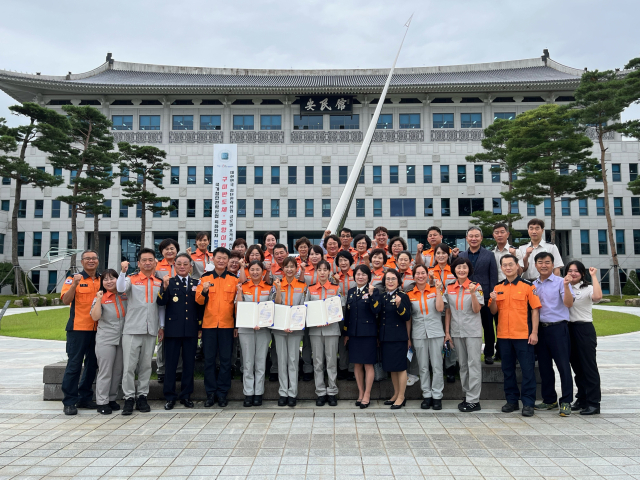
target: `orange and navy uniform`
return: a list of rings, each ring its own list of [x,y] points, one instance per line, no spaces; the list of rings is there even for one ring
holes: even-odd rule
[[[66,331],[96,331],[97,325],[90,316],[90,312],[93,301],[100,287],[100,279],[97,275],[95,278],[91,277],[84,271],[78,272],[84,277],[76,287],[75,294],[70,306],[69,320],[66,326]],[[61,291],[61,299],[71,288],[73,281],[73,276],[69,276],[65,281]]]
[[[202,328],[234,328],[235,324],[235,298],[239,279],[234,275],[226,270],[220,276],[214,271],[208,273],[202,277],[196,291],[196,302],[200,305],[205,305]],[[202,293],[204,282],[208,282],[211,284],[206,295]]]
[[[498,309],[498,315],[497,338],[510,339],[528,339],[530,334],[529,313],[531,309],[538,309],[542,307],[535,287],[532,282],[525,280],[518,275],[512,283],[506,279],[496,285],[493,290],[497,293],[496,301]],[[490,306],[494,299],[489,299]]]
[[[248,302],[253,302],[257,303],[265,301],[272,300],[273,293],[275,292],[272,286],[268,284],[262,279],[257,285],[251,279],[242,284],[242,293],[243,301]]]

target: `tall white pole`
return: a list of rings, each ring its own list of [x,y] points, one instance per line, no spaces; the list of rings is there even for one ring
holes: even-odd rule
[[[406,29],[397,53],[380,97],[375,111],[365,136],[352,170],[327,228],[333,233],[337,234],[344,225],[353,199],[361,172],[364,166],[364,163],[369,150],[373,135],[375,131],[378,120],[392,77],[396,64],[412,19],[413,14],[405,24]]]

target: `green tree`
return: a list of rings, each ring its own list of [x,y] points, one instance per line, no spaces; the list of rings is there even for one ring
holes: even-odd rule
[[[64,105],[63,109],[67,114],[70,125],[70,130],[64,152],[51,157],[51,163],[55,166],[75,172],[75,176],[67,187],[72,194],[58,196],[57,199],[71,205],[71,218],[72,248],[77,248],[77,219],[78,213],[96,212],[94,216],[94,250],[99,247],[98,215],[105,213],[101,206],[104,202],[103,190],[110,187],[113,183],[112,176],[112,167],[118,158],[117,152],[113,151],[113,138],[110,133],[111,122],[101,113],[96,109],[90,106],[80,106]],[[72,269],[76,266],[76,257],[72,255],[70,265]]]
[[[26,159],[27,148],[31,146],[47,154],[52,158],[63,148],[69,126],[66,118],[50,109],[41,106],[34,103],[27,102],[21,105],[10,106],[9,110],[13,113],[22,117],[26,120],[26,124],[13,128],[6,127],[4,121],[0,122],[0,134],[2,138],[0,142],[0,176],[12,178],[15,184],[14,202],[11,221],[12,249],[12,262],[13,266],[19,266],[18,247],[18,216],[23,186],[27,185],[42,190],[46,187],[56,186],[62,184],[62,179],[31,166]],[[22,276],[18,274],[17,289],[17,295],[25,295],[25,288]]]
[[[592,153],[588,150],[593,144],[590,139],[577,129],[571,118],[571,110],[555,105],[543,105],[535,109],[521,114],[513,121],[510,139],[507,142],[508,155],[513,161],[525,166],[521,171],[521,176],[513,182],[512,190],[503,194],[508,201],[521,200],[528,203],[539,204],[546,198],[550,198],[551,214],[551,242],[555,243],[556,203],[563,197],[573,201],[577,199],[594,198],[601,193],[602,189],[586,189],[586,181],[599,175],[597,160],[588,156]]]
[[[146,212],[157,213],[164,215],[176,209],[173,205],[163,206],[162,202],[169,202],[170,197],[161,197],[148,188],[152,185],[159,189],[163,189],[162,182],[165,170],[171,167],[165,161],[167,152],[152,146],[142,146],[132,145],[126,142],[119,142],[120,159],[119,168],[121,173],[127,172],[127,176],[132,176],[134,180],[130,179],[121,183],[123,190],[124,204],[128,206],[141,205],[141,247],[145,248],[146,218]]]
[[[487,248],[491,248],[495,247],[496,243],[493,239],[493,227],[498,223],[503,223],[507,224],[509,230],[511,242],[512,245],[517,247],[518,245],[517,239],[522,236],[520,232],[512,228],[512,224],[517,221],[522,219],[522,215],[518,214],[495,214],[489,211],[478,211],[472,213],[471,216],[475,218],[469,221],[473,225],[480,227],[483,234],[483,245]]]
[[[622,295],[638,295],[640,292],[640,280],[639,280],[635,270],[631,269],[630,268],[627,281],[625,285],[622,290]]]

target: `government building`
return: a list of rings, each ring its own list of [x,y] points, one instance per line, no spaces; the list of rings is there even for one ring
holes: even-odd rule
[[[371,120],[389,70],[383,69],[324,70],[262,70],[168,66],[121,62],[108,55],[104,64],[87,72],[56,76],[0,71],[0,88],[18,102],[36,102],[61,112],[62,105],[93,105],[113,122],[114,140],[156,146],[166,151],[170,170],[165,172],[163,193],[177,209],[169,215],[147,218],[146,244],[176,237],[183,249],[194,244],[196,232],[212,230],[213,144],[238,144],[237,235],[252,243],[260,242],[265,231],[274,231],[293,253],[294,241],[304,235],[318,243],[338,201]],[[541,57],[493,63],[396,69],[345,226],[370,235],[380,225],[407,239],[413,253],[418,242],[426,243],[426,230],[431,224],[442,228],[447,243],[462,248],[472,211],[507,212],[507,204],[500,196],[507,174],[492,173],[490,165],[468,163],[464,156],[480,152],[483,129],[499,118],[509,119],[545,103],[569,103],[584,71],[554,62],[546,49]],[[18,245],[21,265],[26,271],[40,264],[49,248],[70,246],[70,220],[67,206],[54,199],[66,192],[72,171],[55,171],[43,154],[32,148],[27,153],[29,163],[65,177],[63,186],[41,190],[24,187],[20,211]],[[623,141],[619,134],[608,134],[606,141],[613,216],[621,266],[640,270],[640,197],[632,197],[626,185],[638,175],[639,142]],[[559,201],[556,242],[565,260],[576,258],[606,273],[611,263],[604,212],[604,198],[584,201]],[[100,268],[119,266],[122,255],[134,263],[140,243],[140,211],[123,206],[120,183],[119,178],[106,194],[112,209],[110,216],[100,220]],[[4,178],[0,192],[0,261],[11,261],[11,214],[14,192],[11,179]],[[41,292],[58,288],[69,265],[67,260],[30,273]],[[515,227],[523,232],[530,217],[550,220],[550,204],[530,205],[516,202],[511,207],[524,217]],[[78,215],[78,248],[91,246],[94,220]]]

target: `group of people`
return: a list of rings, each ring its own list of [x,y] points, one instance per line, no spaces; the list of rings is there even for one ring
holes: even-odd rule
[[[386,227],[377,227],[373,239],[344,227],[337,236],[328,230],[318,246],[303,237],[296,241],[294,257],[272,232],[265,235],[262,244],[248,246],[244,239],[236,239],[231,250],[220,247],[209,253],[209,235],[201,231],[196,238],[196,250],[181,251],[177,240],[166,239],[158,246],[163,260],[157,261],[154,249],[143,248],[138,252],[138,272],[128,276],[129,263],[123,260],[119,273],[110,268],[98,275],[98,253],[87,249],[81,256],[82,271],[66,279],[61,295],[62,301],[71,306],[67,332],[68,361],[63,381],[64,413],[72,416],[80,408],[93,408],[105,415],[121,408],[115,400],[121,383],[124,397],[123,415],[151,411],[147,399],[156,342],[158,379],[162,382],[167,411],[177,403],[193,409],[194,367],[199,338],[204,362],[205,407],[227,407],[234,360],[240,356],[245,407],[262,406],[268,355],[272,364],[270,378],[279,381],[279,406],[296,406],[300,364],[304,381],[315,380],[316,406],[338,405],[338,377],[352,371],[359,391],[356,407],[368,408],[377,366],[390,373],[394,393],[384,404],[398,410],[406,404],[406,386],[419,381],[423,398],[421,409],[441,410],[445,379],[454,383],[457,364],[464,397],[458,408],[462,413],[481,410],[482,354],[487,365],[501,359],[506,402],[503,413],[522,409],[523,416],[532,416],[535,410],[558,410],[562,417],[577,411],[586,416],[600,413],[600,382],[596,360],[596,339],[591,306],[603,296],[594,268],[587,270],[579,260],[564,265],[557,248],[544,240],[544,221],[534,218],[527,223],[530,242],[517,248],[508,244],[509,227],[499,222],[492,231],[496,246],[491,251],[482,246],[483,236],[478,226],[467,229],[467,251],[445,245],[441,230],[434,226],[427,230],[428,248],[419,243],[415,258],[402,237],[389,238]],[[293,306],[340,295],[344,321],[292,331],[263,328],[236,328],[237,303],[273,301],[277,304]],[[536,356],[539,367],[542,401],[536,404]],[[553,363],[561,376],[561,397],[556,394]],[[520,389],[516,379],[516,360],[523,375]],[[578,390],[573,404],[573,371]],[[96,379],[96,402],[91,388]],[[181,377],[180,391],[176,392],[176,381]]]

